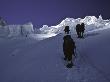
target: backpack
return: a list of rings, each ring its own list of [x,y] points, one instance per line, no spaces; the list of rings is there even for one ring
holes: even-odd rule
[[[64,36],[63,40],[64,38],[64,44],[63,44],[65,49],[69,49],[73,50],[75,47],[75,43],[71,37],[70,35],[65,35],[67,36]]]

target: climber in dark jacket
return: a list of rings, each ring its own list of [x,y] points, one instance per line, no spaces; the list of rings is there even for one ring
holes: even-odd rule
[[[70,35],[67,35],[63,37],[64,42],[63,43],[63,48],[64,56],[66,57],[63,59],[68,61],[67,68],[69,65],[69,67],[73,66],[72,57],[73,55],[74,57],[74,49],[76,48],[75,43],[71,37]]]
[[[81,36],[82,39],[84,36],[85,24],[83,22],[80,26]]]
[[[80,26],[81,28],[80,24],[77,24],[76,26],[76,30],[78,38],[82,37],[81,36],[81,33]]]
[[[70,26],[65,26],[65,30],[64,28],[65,34],[69,34],[69,30],[70,32],[69,27]]]

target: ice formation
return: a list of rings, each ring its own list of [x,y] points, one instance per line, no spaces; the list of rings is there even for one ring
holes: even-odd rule
[[[13,37],[14,36],[28,36],[28,35],[33,33],[34,32],[33,25],[32,23],[26,23],[28,24],[20,25],[11,25],[1,26],[0,29],[0,34],[3,36]]]
[[[72,18],[67,18],[64,20],[59,24],[55,26],[51,26],[49,27],[46,25],[45,25],[41,28],[40,29],[41,33],[47,33],[45,34],[52,33],[56,33],[54,34],[62,33],[64,29],[65,26],[69,26],[71,31],[71,33],[75,33],[75,28],[76,24],[81,24],[82,22],[85,23],[86,27],[86,31],[89,31],[97,29],[102,28],[106,26],[110,25],[110,20],[103,20],[101,15],[100,14],[99,18],[97,18],[94,16],[87,16],[83,19],[79,18],[76,19]]]
[[[70,32],[72,33],[76,33],[75,30],[75,28],[77,24],[81,24],[82,22],[85,23],[85,27],[86,31],[85,29],[86,32],[95,30],[99,29],[103,29],[110,28],[110,20],[103,20],[102,16],[100,14],[99,18],[97,18],[94,16],[87,16],[84,18],[83,19],[81,18],[73,19],[75,18],[67,18],[64,20],[59,24],[55,26],[50,26],[50,27],[47,25],[43,25],[43,27],[38,30],[37,28],[37,30],[33,28],[33,24],[30,22],[23,25],[4,25],[6,26],[0,25],[0,36],[6,36],[10,37],[15,36],[28,36],[30,34],[34,34],[32,33],[39,34],[48,34],[52,35],[50,34],[55,34],[55,35],[60,33],[64,33],[63,32],[65,26],[69,26],[70,28]]]

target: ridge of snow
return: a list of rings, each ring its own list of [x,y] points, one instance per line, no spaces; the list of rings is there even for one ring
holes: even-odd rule
[[[52,26],[48,27],[48,25],[43,25],[42,29],[41,27],[40,29],[41,33],[45,33],[46,34],[51,33],[60,34],[58,33],[63,33],[64,28],[65,26],[69,26],[71,31],[71,33],[75,33],[75,27],[77,24],[81,24],[82,22],[85,23],[86,27],[85,27],[87,32],[88,31],[94,30],[100,28],[102,28],[110,24],[110,20],[103,20],[101,15],[100,14],[99,18],[97,18],[94,16],[86,16],[84,19],[80,18],[75,19],[73,18],[67,18],[64,20],[59,24],[55,26]]]

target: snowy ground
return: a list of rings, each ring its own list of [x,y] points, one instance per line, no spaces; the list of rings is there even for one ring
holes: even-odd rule
[[[109,72],[110,66],[110,62],[109,58],[110,58],[109,52],[110,54],[109,48],[110,50],[110,45],[108,45],[110,41],[110,29],[105,29],[107,30],[98,31],[87,33],[85,35],[85,39],[78,39],[77,40],[76,35],[72,35],[72,38],[76,41],[77,49],[77,57],[74,62],[75,62],[75,66],[71,69],[67,69],[65,66],[66,62],[63,59],[62,42],[63,44],[63,35],[61,34],[58,35],[50,38],[39,41],[35,40],[36,39],[22,38],[17,39],[9,38],[0,38],[0,82],[110,82],[110,70]]]

